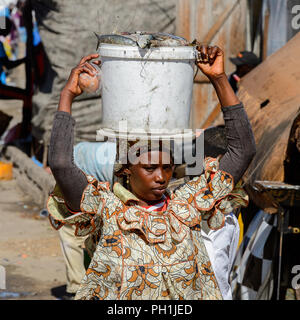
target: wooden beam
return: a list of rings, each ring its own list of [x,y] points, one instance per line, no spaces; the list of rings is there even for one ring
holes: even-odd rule
[[[264,23],[263,38],[263,59],[264,61],[267,57],[268,47],[268,42],[269,24],[269,20],[270,14],[268,8],[265,15]]]
[[[203,129],[205,129],[209,127],[217,117],[220,113],[221,111],[221,107],[219,102],[211,112],[206,120],[202,126]]]
[[[228,5],[221,15],[216,19],[216,23],[212,26],[203,39],[199,39],[199,42],[206,43],[204,44],[209,44],[220,30],[227,20],[240,1],[241,0],[237,0],[232,4]],[[213,122],[220,112],[220,105],[218,104],[209,115],[207,119],[202,127],[205,128],[210,126],[212,122]],[[207,83],[205,84],[210,83],[209,79],[204,75],[200,72],[198,72],[195,77],[194,82],[202,84]]]
[[[216,20],[216,22],[211,28],[206,35],[203,40],[201,40],[199,41],[207,44],[210,43],[218,32],[220,30],[231,14],[232,12],[240,1],[241,0],[236,0],[234,4],[230,4]]]
[[[190,9],[191,5],[191,1],[189,0],[178,0],[176,8],[177,12],[176,23],[176,31],[177,35],[182,37],[190,41],[191,34],[190,25],[190,15],[191,11]]]
[[[210,83],[210,80],[199,70],[196,75],[194,79],[194,83]]]
[[[30,132],[31,128],[32,108],[33,81],[33,74],[32,70],[33,58],[33,30],[32,9],[32,5],[31,0],[26,0],[23,10],[23,15],[24,23],[26,30],[27,37],[26,44],[26,60],[25,64],[26,84],[26,94],[28,97],[24,102],[22,112],[22,118],[21,137],[26,138]]]

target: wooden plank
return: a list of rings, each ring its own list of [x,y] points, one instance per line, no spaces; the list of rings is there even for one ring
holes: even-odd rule
[[[190,37],[191,35],[190,17],[191,11],[191,5],[190,0],[178,0],[176,8],[177,12],[176,23],[176,34],[188,40],[189,41],[191,41]]]
[[[212,89],[210,84],[196,84],[194,88],[193,99],[193,114],[192,123],[193,129],[198,129],[202,128],[202,125],[206,118],[208,113],[208,107],[212,104],[210,103],[211,99],[211,93]]]
[[[201,42],[209,45],[211,41],[215,39],[215,43],[223,49],[227,58],[227,52],[230,51],[231,43],[230,39],[227,38],[232,34],[228,30],[232,31],[232,25],[231,25],[234,21],[231,22],[231,24],[226,24],[230,19],[240,1],[238,0],[237,1],[231,2],[222,12],[217,18],[213,17],[213,21],[216,21],[203,38],[197,39]],[[210,126],[220,113],[220,109],[217,104],[208,116],[206,121],[201,125],[206,127]],[[209,10],[205,2],[199,4],[199,9],[207,8],[207,10],[203,10],[198,16],[198,29],[200,29],[199,23],[204,21],[206,18],[204,17],[210,13],[205,11]],[[200,84],[206,84],[210,83],[206,76],[199,72],[198,72],[194,80],[195,83]],[[201,119],[195,119],[194,121],[198,127],[203,118]],[[242,36],[241,38],[244,46],[244,40]],[[240,44],[238,49],[242,49]],[[235,20],[234,18],[230,20]],[[199,101],[199,98],[196,99]]]
[[[221,106],[219,102],[214,108],[202,126],[203,129],[205,129],[212,125],[214,121],[220,113],[221,111]]]
[[[237,5],[240,1],[241,0],[236,0],[232,5],[232,3],[229,5],[227,7],[220,16],[216,19],[216,23],[212,26],[206,35],[201,42],[208,44],[210,43],[219,31],[223,26],[227,20],[234,10]]]
[[[179,35],[183,36],[190,40],[197,38],[198,41],[208,44],[213,41],[213,43],[221,47],[224,51],[227,62],[229,57],[234,54],[243,49],[245,44],[245,32],[246,24],[244,22],[246,16],[244,12],[247,7],[246,0],[232,0],[224,2],[207,0],[192,0],[188,1],[182,0],[178,0],[177,5],[178,11],[180,11],[179,18],[177,19]],[[194,89],[191,122],[193,128],[213,125],[215,120],[220,116],[218,105],[218,101],[213,98],[214,92],[207,77],[198,71],[194,80]],[[227,63],[225,65],[227,73],[232,72],[233,65]],[[190,21],[188,27],[184,23],[188,15]],[[186,35],[190,31],[190,37]],[[230,42],[235,41],[234,45]]]
[[[298,58],[300,54],[300,33],[293,38],[282,48],[275,53],[258,66],[241,80],[241,84],[238,96],[244,104],[253,129],[257,146],[257,152],[245,175],[245,179],[251,181],[257,180],[284,181],[285,177],[285,163],[292,125],[299,114],[300,98],[299,85],[300,87],[300,62]]]
[[[24,25],[26,29],[27,38],[26,41],[26,60],[25,64],[26,84],[26,92],[28,96],[28,100],[24,100],[22,112],[21,136],[22,138],[26,138],[31,132],[32,107],[33,83],[33,32],[32,1],[28,0],[25,3],[23,10],[23,15]]]
[[[194,82],[197,83],[201,84],[202,83],[210,83],[210,80],[199,70],[194,79]]]
[[[263,59],[264,61],[267,57],[268,47],[268,42],[269,24],[269,20],[270,14],[268,8],[265,15],[264,23],[263,40]]]

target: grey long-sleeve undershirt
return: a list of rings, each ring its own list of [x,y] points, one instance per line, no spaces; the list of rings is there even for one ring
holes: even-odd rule
[[[62,111],[56,111],[54,118],[49,151],[49,165],[56,180],[64,196],[66,203],[71,210],[76,211],[80,211],[80,204],[83,191],[87,184],[85,175],[74,163],[73,159],[74,131],[75,121],[70,114]],[[222,108],[225,124],[225,131],[228,145],[226,152],[220,161],[220,169],[232,175],[235,183],[239,181],[246,170],[255,154],[256,150],[255,141],[250,123],[242,104]]]

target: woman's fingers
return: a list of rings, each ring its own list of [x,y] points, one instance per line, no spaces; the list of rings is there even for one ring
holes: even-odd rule
[[[217,46],[214,46],[212,50],[212,54],[215,59],[217,56],[222,54],[222,50]]]
[[[212,55],[212,49],[214,49],[210,46],[207,46],[207,51],[208,59],[209,59],[213,58],[211,57]]]
[[[198,51],[198,55],[197,59],[199,63],[207,63],[209,62],[210,52],[210,47],[202,44],[203,45],[197,45],[196,48]]]
[[[87,62],[82,65],[86,67],[93,73],[96,74],[97,73],[97,69],[91,64]]]
[[[101,63],[101,61],[100,60],[96,60],[91,63],[89,63],[89,61],[98,57],[99,57],[99,54],[90,54],[90,55],[83,57],[77,67],[77,70],[82,70],[79,72],[86,72],[92,76],[96,76],[95,75],[98,71],[95,67],[97,65],[98,67]],[[80,67],[84,67],[84,69],[80,69]],[[91,64],[94,64],[95,66],[94,66]]]
[[[82,72],[84,72],[88,74],[92,77],[96,76],[95,75],[95,73],[94,69],[92,69],[85,64],[82,68]]]
[[[203,63],[207,63],[208,61],[207,46],[208,45],[201,45],[200,48],[200,52],[202,60]]]
[[[81,65],[88,61],[96,58],[99,57],[99,54],[91,54],[89,55],[84,57],[80,60],[79,65]]]
[[[93,77],[95,76],[95,72],[89,68],[86,64],[78,66],[77,67],[73,69],[73,72],[78,75],[79,75],[84,72],[88,74]]]
[[[94,64],[101,65],[101,61],[100,60],[96,60],[92,62]]]
[[[213,46],[203,45],[203,44],[196,47],[199,52],[197,61],[201,63],[206,63],[213,64],[217,56],[222,55],[222,50],[217,46]]]
[[[215,60],[217,56],[218,48],[217,46],[212,46],[214,47],[209,47],[209,63],[212,64],[213,64],[213,63]]]

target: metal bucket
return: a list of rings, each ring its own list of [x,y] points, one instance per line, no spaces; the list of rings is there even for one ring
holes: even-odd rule
[[[138,47],[110,44],[100,44],[98,51],[101,59],[102,107],[103,112],[101,130],[98,131],[98,136],[108,136],[114,133],[119,137],[128,136],[128,133],[137,136],[149,135],[160,138],[184,134],[185,129],[190,129],[189,123],[192,100],[193,82],[195,62],[195,48],[191,46],[165,47],[154,47],[143,49]]]

